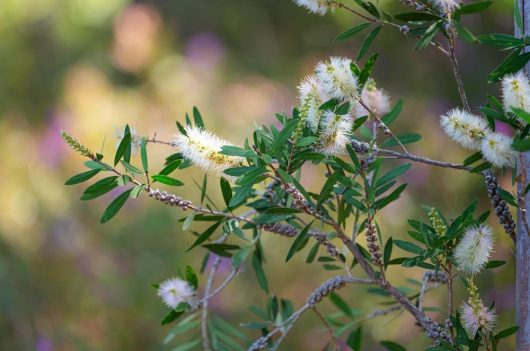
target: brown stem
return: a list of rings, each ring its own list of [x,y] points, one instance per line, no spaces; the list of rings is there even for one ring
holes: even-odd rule
[[[454,77],[456,81],[458,90],[463,107],[468,111],[470,111],[470,108],[465,91],[464,86],[460,72],[459,67],[458,61],[455,52],[455,37],[454,33],[449,33],[448,46],[449,44],[449,57],[452,65]]]

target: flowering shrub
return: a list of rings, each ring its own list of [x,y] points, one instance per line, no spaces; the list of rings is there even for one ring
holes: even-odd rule
[[[189,230],[195,222],[213,222],[196,239],[191,248],[214,259],[202,285],[190,266],[155,287],[169,310],[162,323],[167,324],[183,318],[167,338],[200,327],[201,337],[175,349],[186,350],[201,347],[206,350],[277,349],[301,316],[311,309],[330,331],[329,350],[344,343],[355,350],[361,350],[361,331],[348,321],[354,318],[349,303],[338,296],[335,291],[357,284],[372,286],[373,292],[389,297],[392,302],[371,314],[369,318],[404,310],[414,317],[419,327],[432,342],[431,350],[496,350],[501,339],[516,332],[517,326],[499,332],[494,308],[485,305],[472,278],[482,271],[500,266],[498,261],[488,261],[494,246],[494,233],[489,224],[489,213],[475,214],[477,202],[460,206],[461,213],[451,221],[433,206],[425,206],[425,219],[410,219],[409,240],[393,239],[379,229],[378,220],[388,205],[397,200],[406,188],[398,179],[411,168],[411,162],[389,169],[385,166],[388,159],[405,160],[477,174],[483,177],[497,219],[511,238],[515,238],[515,224],[508,206],[524,206],[520,199],[528,189],[517,197],[499,187],[494,172],[512,170],[513,182],[527,180],[516,169],[519,153],[530,149],[530,82],[520,71],[530,58],[522,52],[527,40],[502,34],[475,35],[462,25],[461,17],[489,8],[490,0],[462,4],[454,0],[402,1],[413,11],[390,15],[368,1],[356,0],[357,9],[334,0],[295,0],[296,4],[322,16],[337,9],[348,11],[366,21],[338,35],[336,40],[346,40],[371,27],[360,48],[356,59],[332,57],[315,65],[314,74],[303,79],[298,87],[300,102],[291,115],[277,114],[278,124],[258,127],[247,141],[236,146],[208,131],[197,108],[183,123],[177,122],[178,134],[171,142],[139,135],[127,126],[121,131],[114,159],[109,162],[64,131],[63,139],[75,150],[90,160],[84,163],[89,170],[70,178],[66,184],[71,185],[87,181],[100,174],[108,175],[87,188],[81,199],[94,199],[119,187],[126,189],[112,201],[101,217],[102,224],[112,219],[129,199],[135,199],[144,194],[164,204],[188,213],[182,227]],[[421,140],[418,134],[396,135],[390,128],[402,110],[402,100],[391,105],[389,96],[371,77],[378,55],[373,54],[360,64],[383,26],[397,29],[417,42],[417,49],[433,47],[446,56],[452,66],[461,104],[440,117],[440,125],[450,139],[474,153],[461,163],[434,160],[410,153],[405,145]],[[254,310],[262,320],[245,326],[254,330],[255,341],[218,317],[209,315],[208,302],[230,284],[247,264],[252,266],[260,288],[269,293],[261,236],[276,235],[292,242],[285,263],[306,248],[306,262],[311,264],[320,253],[320,260],[330,263],[325,268],[344,272],[318,284],[297,310],[290,301],[271,296],[266,303],[266,310]],[[489,96],[479,115],[472,112],[468,104],[455,53],[455,41],[460,38],[466,42],[489,44],[512,52],[489,76],[489,82],[501,81],[502,97]],[[193,165],[218,180],[224,204],[220,209],[207,202],[206,175],[201,190],[201,203],[197,204],[154,186],[175,187],[184,185],[175,174]],[[392,265],[426,270],[416,293],[396,288],[386,270]],[[448,304],[439,308],[446,316],[443,321],[434,321],[422,307],[424,297],[431,289],[446,286]],[[164,143],[177,151],[168,156],[162,169],[153,175],[148,161],[148,145]],[[304,165],[326,173],[326,180],[319,189],[308,189],[300,184]],[[214,281],[221,257],[231,257],[232,273],[215,289]],[[317,306],[326,297],[340,310],[339,318],[323,315]],[[454,284],[463,281],[470,295],[468,301],[455,301],[453,297]],[[496,131],[496,121],[512,126],[514,137]],[[381,345],[390,350],[404,350],[392,341],[382,341]],[[395,257],[395,246],[409,253],[406,257]],[[133,153],[140,153],[138,166],[132,163]],[[517,7],[514,16],[521,23]],[[357,266],[357,271],[362,277],[352,275]]]

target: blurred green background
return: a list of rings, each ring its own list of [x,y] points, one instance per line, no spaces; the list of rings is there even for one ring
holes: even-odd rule
[[[83,170],[82,158],[64,146],[58,133],[64,128],[96,151],[103,150],[110,158],[116,143],[115,129],[129,123],[141,134],[170,140],[176,131],[175,122],[194,106],[199,106],[208,128],[239,145],[251,134],[254,124],[272,123],[275,111],[289,112],[296,103],[296,85],[318,60],[334,54],[355,57],[362,37],[339,44],[332,42],[337,34],[360,20],[342,11],[323,17],[310,15],[287,0],[170,0],[148,1],[112,0],[0,0],[0,196],[0,350],[169,350],[179,343],[162,344],[169,327],[159,326],[166,311],[151,285],[174,275],[176,265],[192,264],[198,270],[202,256],[200,251],[185,253],[193,239],[176,220],[184,215],[143,197],[131,203],[111,222],[101,226],[98,219],[112,195],[87,203],[78,200],[84,186],[64,187],[65,179]],[[425,138],[410,148],[418,154],[449,161],[462,161],[467,153],[449,141],[438,126],[438,116],[459,103],[448,60],[435,50],[413,51],[414,43],[393,29],[384,28],[373,49],[382,52],[374,73],[379,85],[391,94],[394,102],[405,96],[405,108],[395,127],[399,131],[419,131]],[[407,231],[406,217],[426,218],[419,204],[435,205],[451,218],[477,197],[482,211],[489,208],[481,178],[474,175],[416,165],[404,179],[410,184],[407,192],[379,218],[384,237],[402,238]],[[309,293],[331,274],[317,263],[306,265],[302,254],[287,265],[283,263],[290,241],[266,235],[264,241],[271,292],[301,306]],[[504,267],[484,272],[478,280],[486,305],[496,300],[501,329],[513,325],[514,275],[512,247],[499,227],[495,258],[509,261]],[[230,287],[215,299],[211,309],[235,325],[257,319],[246,309],[250,304],[264,305],[266,294],[258,287],[252,269],[246,269]],[[499,87],[486,84],[486,75],[503,57],[491,48],[461,44],[458,48],[464,79],[473,109],[477,112],[486,92],[497,94]],[[420,351],[428,341],[404,312],[363,323],[365,350],[379,350],[376,340],[393,340]],[[317,350],[323,348],[329,335],[309,312],[286,340],[283,350]],[[465,21],[473,33],[512,32],[511,7],[509,1],[498,1],[486,12]],[[339,294],[361,313],[370,313],[384,298],[367,294],[365,287],[350,287]],[[200,172],[185,172],[179,177],[191,185],[177,190],[182,195],[197,201],[199,194],[191,179],[202,180]],[[391,278],[398,285],[407,285],[406,278],[421,279],[422,271],[392,268]],[[150,146],[152,169],[160,169],[164,157],[172,152],[167,146]],[[319,169],[306,168],[304,182],[314,188],[323,180]],[[428,294],[426,305],[446,304],[443,288]],[[390,13],[406,11],[396,2],[379,2]],[[221,199],[216,177],[209,177],[212,198]],[[467,296],[458,282],[457,303]],[[513,340],[505,341],[501,350],[513,350]],[[334,311],[329,302],[321,304],[324,312]],[[510,189],[509,179],[503,179],[503,187]]]

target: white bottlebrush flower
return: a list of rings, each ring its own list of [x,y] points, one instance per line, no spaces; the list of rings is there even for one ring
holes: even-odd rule
[[[494,330],[496,323],[496,315],[494,310],[490,310],[484,306],[481,305],[480,307],[475,309],[471,306],[464,302],[461,307],[460,311],[462,324],[467,333],[470,338],[474,338],[478,330],[481,326],[485,331],[490,332]]]
[[[186,126],[185,129],[187,135],[179,134],[176,138],[174,143],[179,152],[187,159],[197,166],[208,172],[213,172],[221,175],[225,169],[240,165],[245,159],[241,157],[231,156],[224,155],[220,153],[222,146],[233,144],[205,130],[195,127]]]
[[[518,153],[512,147],[513,140],[512,138],[497,132],[488,132],[482,141],[481,148],[482,153],[485,159],[495,166],[500,167],[506,166],[510,167],[514,167],[516,163]]]
[[[456,0],[431,0],[435,6],[436,6],[441,10],[444,12],[452,12],[457,8],[460,6],[460,2]]]
[[[478,290],[472,279],[468,279],[468,285],[469,297],[468,301],[463,303],[460,309],[460,317],[462,324],[468,335],[473,340],[479,328],[482,328],[485,332],[490,333],[495,329],[497,319],[494,309],[489,309],[485,307],[480,297]]]
[[[370,110],[379,116],[382,116],[390,111],[390,99],[387,93],[382,89],[377,89],[375,82],[372,80],[370,80],[363,89],[361,96],[362,101],[370,108]],[[369,113],[364,106],[359,103],[355,103],[354,112],[355,117],[360,117],[368,115]]]
[[[318,128],[321,115],[323,111],[319,110],[320,106],[329,99],[320,82],[316,76],[312,75],[303,79],[298,88],[299,92],[301,110],[300,108],[300,118],[304,119],[313,131],[316,132]]]
[[[321,130],[318,143],[318,150],[328,156],[337,156],[345,153],[346,147],[351,135],[351,131],[353,127],[353,121],[350,115],[338,115],[331,111],[326,111],[322,117]]]
[[[490,132],[487,121],[478,116],[472,114],[466,111],[459,109],[454,109],[441,116],[440,124],[448,136],[453,140],[462,146],[468,149],[478,151],[481,147],[481,141],[489,130]]]
[[[465,233],[455,249],[454,256],[460,270],[470,274],[476,274],[480,272],[488,261],[488,260],[493,249],[493,233],[490,226],[482,224],[478,226],[474,226],[466,229]]]
[[[135,128],[131,127],[129,129],[131,137],[131,154],[136,154],[140,151],[142,137],[138,135]],[[117,149],[122,140],[125,134],[125,127],[121,128],[119,128],[115,127],[115,135],[117,139],[116,146]]]
[[[315,69],[315,72],[322,85],[323,89],[326,91],[330,98],[335,98],[341,100],[355,101],[358,94],[358,81],[356,76],[354,76],[349,65],[352,63],[351,59],[340,57],[332,57],[327,61],[322,61],[318,63]]]
[[[298,6],[306,8],[310,13],[313,13],[324,16],[328,11],[332,9],[332,5],[330,0],[294,0],[294,1]]]
[[[198,305],[198,301],[196,297],[196,292],[194,288],[186,281],[178,278],[171,278],[161,283],[158,290],[158,295],[169,308],[174,309],[181,303],[186,303],[192,308],[196,308]]]
[[[530,83],[524,72],[518,72],[518,73],[505,76],[502,80],[502,93],[504,108],[506,112],[511,112],[511,107],[519,108],[524,110],[530,112]]]

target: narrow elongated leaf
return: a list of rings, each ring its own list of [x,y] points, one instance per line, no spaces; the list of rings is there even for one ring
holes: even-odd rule
[[[220,185],[222,193],[222,195],[226,205],[229,207],[230,201],[232,198],[232,190],[229,181],[222,177],[220,179]]]
[[[217,222],[204,231],[196,240],[192,245],[191,247],[186,250],[186,252],[187,252],[200,245],[211,237],[215,232],[222,222]]]
[[[337,294],[332,292],[329,296],[330,299],[337,308],[338,308],[344,313],[348,316],[352,317],[355,315],[353,315],[351,307],[338,295]]]
[[[406,251],[419,255],[423,254],[424,250],[418,246],[412,243],[406,241],[400,240],[394,240],[393,242],[395,246],[396,246]]]
[[[388,350],[391,351],[407,351],[404,347],[396,343],[389,341],[381,341],[380,344]]]
[[[339,174],[339,173],[336,172],[329,177],[324,185],[320,194],[317,201],[317,207],[318,207],[328,198],[332,191],[334,186],[337,182]]]
[[[303,247],[302,242],[303,244],[306,240],[308,236],[309,230],[313,224],[312,220],[308,225],[306,225],[302,231],[297,235],[293,243],[288,252],[285,262],[288,262],[294,255],[297,252]]]
[[[377,180],[375,187],[378,187],[390,181],[391,181],[407,172],[410,168],[411,168],[412,164],[403,164],[393,169]]]
[[[172,186],[180,186],[184,185],[184,183],[174,178],[164,175],[158,174],[160,175],[153,175],[152,178],[155,181],[157,181],[164,184]]]
[[[90,170],[76,175],[68,179],[65,183],[65,185],[73,185],[78,184],[90,179],[94,176],[99,173],[100,169],[93,169],[95,170]]]
[[[335,39],[336,42],[346,40],[351,38],[371,25],[369,24],[371,23],[364,23],[357,25],[346,30],[338,35]]]
[[[132,174],[136,174],[140,175],[144,173],[141,170],[134,166],[130,164],[130,163],[123,160],[120,161],[124,168]]]
[[[114,166],[116,166],[122,157],[123,157],[125,161],[129,162],[130,160],[131,146],[131,138],[130,129],[128,125],[127,124],[124,131],[124,135],[117,149],[115,156],[114,162]]]
[[[379,33],[382,27],[383,26],[378,26],[369,33],[365,38],[357,55],[357,61],[361,60],[363,56],[364,56]]]
[[[100,223],[105,223],[107,222],[115,216],[123,206],[129,198],[131,192],[132,192],[133,188],[127,190],[114,199],[105,210],[101,218]]]
[[[402,110],[403,106],[403,99],[400,99],[394,106],[392,110],[382,117],[382,120],[387,126],[391,124],[398,117]]]
[[[201,115],[198,109],[194,105],[193,110],[193,114],[194,122],[196,126],[202,129],[204,129],[204,123]]]
[[[493,0],[488,0],[484,1],[479,1],[466,4],[465,4],[459,8],[455,11],[455,15],[465,14],[469,14],[485,10],[493,4]]]
[[[117,187],[118,185],[117,181],[118,177],[116,176],[110,176],[112,177],[107,177],[100,180],[95,183],[87,188],[84,192],[80,199],[84,201],[93,199],[107,193]]]
[[[140,150],[142,163],[143,168],[144,172],[148,172],[148,165],[147,146],[147,142],[145,137],[143,138],[142,138]]]
[[[492,34],[480,35],[476,37],[480,43],[484,44],[498,47],[503,48],[510,48],[523,47],[525,44],[524,40],[507,34],[491,33]]]

